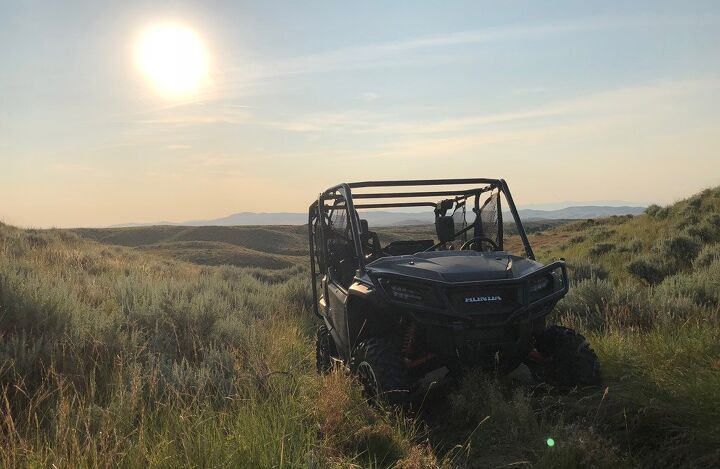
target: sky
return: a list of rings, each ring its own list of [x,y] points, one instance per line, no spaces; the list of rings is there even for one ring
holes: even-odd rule
[[[720,1],[677,2],[397,1],[330,2],[326,1],[14,1],[0,0],[0,221],[26,227],[104,226],[128,222],[178,221],[217,218],[236,212],[304,211],[321,190],[344,180],[474,177],[506,178],[518,205],[615,200],[666,204],[720,183]],[[170,23],[190,27],[207,52],[207,74],[201,86],[184,96],[167,96],[136,65],[138,39],[147,28]]]

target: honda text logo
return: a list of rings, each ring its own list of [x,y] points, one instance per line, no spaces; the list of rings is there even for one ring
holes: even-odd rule
[[[464,301],[467,303],[490,302],[498,301],[502,301],[502,298],[499,296],[474,296],[472,297],[465,297]]]

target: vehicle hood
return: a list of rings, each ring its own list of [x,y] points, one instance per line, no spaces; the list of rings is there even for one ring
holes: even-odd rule
[[[436,251],[432,252],[422,252],[411,255],[383,257],[366,265],[368,272],[377,276],[384,274],[393,274],[414,277],[423,280],[449,282],[469,282],[476,281],[509,279],[521,277],[543,266],[539,262],[502,252],[450,251]]]

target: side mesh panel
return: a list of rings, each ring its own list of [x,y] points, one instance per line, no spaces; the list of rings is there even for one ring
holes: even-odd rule
[[[452,216],[454,221],[455,229],[455,233],[459,233],[460,231],[464,229],[468,226],[468,222],[467,218],[471,218],[470,222],[472,220],[473,212],[466,213],[466,201],[463,201],[459,207],[457,207]],[[461,235],[457,236],[456,243],[461,244],[469,239],[469,235],[467,231]]]
[[[329,221],[330,229],[341,236],[347,239],[349,230],[348,225],[347,212],[344,206],[339,208],[333,209],[330,213],[329,217]]]
[[[476,226],[476,236],[484,236],[496,242],[500,249],[502,246],[502,233],[501,228],[502,218],[500,212],[500,193],[496,190],[486,199],[479,211],[478,218],[478,223]]]

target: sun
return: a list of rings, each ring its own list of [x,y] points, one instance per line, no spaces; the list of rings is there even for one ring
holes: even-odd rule
[[[196,32],[183,24],[175,23],[162,23],[147,28],[139,36],[135,45],[135,59],[137,67],[152,83],[159,92],[169,98],[180,98],[197,93],[207,83],[209,63],[207,51],[203,42]]]

